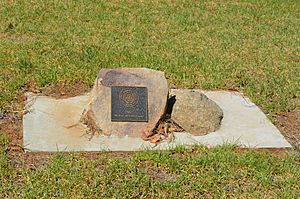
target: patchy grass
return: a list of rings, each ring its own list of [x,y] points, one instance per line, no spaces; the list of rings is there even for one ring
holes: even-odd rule
[[[14,170],[12,169],[8,159],[9,145],[8,139],[0,132],[0,198],[5,198],[10,195],[11,197],[13,186],[13,179],[15,176]]]
[[[16,93],[33,89],[37,89],[55,84],[82,82],[90,86],[93,82],[99,69],[107,67],[146,67],[164,71],[171,85],[178,87],[212,89],[237,89],[242,91],[258,104],[262,106],[265,112],[273,114],[282,111],[288,111],[299,105],[299,76],[300,72],[299,61],[299,22],[300,4],[296,1],[219,1],[210,2],[202,1],[145,1],[141,2],[133,1],[4,1],[0,1],[0,105],[2,109],[16,98]]]
[[[101,153],[94,159],[88,159],[79,154],[60,154],[52,157],[49,164],[31,169],[20,167],[12,169],[2,157],[6,157],[5,149],[1,147],[1,176],[0,197],[23,198],[50,198],[54,197],[65,198],[91,198],[95,197],[106,198],[127,198],[131,197],[148,198],[174,198],[183,197],[196,198],[200,197],[217,198],[223,197],[260,198],[295,198],[300,197],[300,158],[290,154],[276,154],[257,152],[250,150],[239,152],[234,146],[226,146],[210,149],[200,146],[196,146],[190,149],[181,147],[168,151],[153,151],[137,152],[124,159],[114,158],[114,154],[109,152]],[[0,136],[2,145],[4,136]]]

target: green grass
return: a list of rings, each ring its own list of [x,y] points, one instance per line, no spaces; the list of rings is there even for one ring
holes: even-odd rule
[[[4,110],[12,103],[18,99],[18,94],[31,90],[33,81],[41,88],[56,84],[83,82],[91,87],[98,72],[102,68],[131,67],[145,67],[164,71],[171,85],[178,87],[210,89],[240,89],[267,113],[273,115],[279,112],[291,110],[299,106],[300,71],[299,62],[300,28],[299,24],[300,10],[300,1],[281,0],[251,1],[142,1],[8,1],[2,0],[0,6],[0,111]],[[57,196],[63,198],[92,198],[97,196],[102,198],[137,197],[161,198],[204,197],[291,198],[300,197],[300,158],[291,154],[279,155],[249,151],[239,153],[233,146],[226,146],[210,149],[199,146],[187,150],[182,147],[169,151],[143,152],[135,153],[126,159],[116,159],[112,153],[103,153],[93,160],[85,158],[77,154],[61,154],[53,157],[48,165],[32,169],[25,167],[14,167],[8,159],[8,140],[0,132],[0,198],[47,198]]]
[[[19,198],[49,198],[53,197],[66,198],[127,198],[131,197],[146,198],[180,198],[185,197],[194,198],[204,197],[223,198],[227,197],[254,198],[295,198],[300,197],[300,158],[291,154],[283,154],[259,153],[254,151],[238,152],[233,146],[226,146],[210,149],[200,146],[196,146],[191,149],[181,147],[168,151],[153,151],[137,152],[124,159],[117,159],[109,152],[100,154],[94,159],[88,159],[78,154],[61,154],[53,156],[49,164],[32,169],[20,167],[12,169],[4,158],[0,158],[1,171],[6,170],[1,176],[0,197]],[[1,149],[0,157],[6,157],[5,150]],[[0,135],[2,144],[4,139]],[[10,174],[3,178],[8,173]]]
[[[225,89],[238,88],[264,109],[264,112],[273,114],[294,109],[299,103],[300,72],[299,61],[299,46],[300,40],[299,33],[300,1],[273,0],[263,1],[217,1],[211,2],[201,1],[142,1],[9,1],[0,1],[0,105],[2,109],[16,98],[16,94],[28,90],[28,84],[34,80],[40,88],[53,84],[83,82],[91,86],[100,68],[131,67],[146,67],[164,71],[170,83],[176,87],[214,89]]]

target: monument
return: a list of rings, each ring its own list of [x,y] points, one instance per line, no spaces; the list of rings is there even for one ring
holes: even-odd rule
[[[163,72],[153,70],[145,68],[121,68],[119,69],[102,69],[99,73],[96,79],[95,84],[91,92],[89,101],[87,104],[82,116],[81,121],[88,126],[89,130],[94,134],[115,135],[120,137],[124,136],[135,137],[141,137],[144,133],[151,132],[155,129],[159,121],[164,116],[167,104],[169,90],[167,81]]]
[[[39,94],[27,93],[26,107],[27,113],[23,118],[23,144],[27,151],[99,151],[103,150],[120,151],[131,151],[149,149],[167,149],[178,144],[189,145],[199,143],[211,146],[215,146],[225,143],[234,143],[256,148],[291,147],[280,133],[255,104],[240,93],[225,91],[207,91],[192,89],[169,89],[167,80],[163,72],[145,68],[119,68],[115,69],[101,69],[90,92],[79,96],[61,99],[57,99]]]
[[[175,107],[174,120],[171,118],[172,110],[168,109],[169,101],[169,91],[168,84],[163,72],[153,70],[144,68],[123,68],[119,69],[102,69],[99,73],[92,90],[89,102],[83,114],[81,121],[88,126],[89,130],[92,135],[98,134],[137,137],[141,137],[145,140],[155,143],[157,143],[164,139],[169,138],[170,133],[177,131],[183,131],[185,127],[194,134],[199,135],[204,135],[219,128],[222,118],[223,113],[216,103],[210,100],[202,94],[175,92],[174,98]],[[198,117],[195,113],[200,113],[209,117]],[[176,95],[178,95],[178,101],[176,104]]]

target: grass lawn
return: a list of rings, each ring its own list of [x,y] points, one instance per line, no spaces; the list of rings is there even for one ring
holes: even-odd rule
[[[200,1],[187,1],[183,3],[178,1],[145,1],[141,2],[131,1],[113,1],[109,3],[102,1],[4,1],[0,1],[0,91],[0,107],[2,108],[15,98],[17,93],[24,90],[28,84],[36,84],[37,88],[45,87],[51,84],[82,82],[92,85],[99,69],[107,67],[146,67],[164,71],[171,85],[178,87],[212,89],[237,89],[242,91],[254,101],[261,106],[266,113],[274,113],[290,110],[299,105],[300,70],[299,63],[299,45],[300,41],[299,32],[300,3],[296,1],[223,1],[208,2]]]
[[[154,151],[138,152],[124,158],[115,158],[115,153],[102,153],[91,159],[86,158],[79,154],[62,154],[53,156],[47,165],[41,165],[33,169],[18,167],[12,168],[8,162],[5,147],[7,143],[4,137],[0,135],[1,143],[0,163],[1,167],[0,174],[2,186],[0,186],[0,197],[23,198],[47,198],[51,197],[74,198],[168,198],[180,198],[184,197],[195,198],[203,197],[208,198],[236,197],[247,198],[268,198],[272,197],[287,198],[300,197],[300,157],[289,154],[277,154],[248,151],[240,152],[232,146],[225,146],[212,149],[199,146],[188,149],[181,147],[168,151]]]
[[[1,0],[0,6],[0,113],[11,110],[12,105],[21,101],[21,95],[26,91],[39,91],[52,85],[75,85],[80,83],[91,87],[100,68],[131,67],[145,67],[164,71],[172,87],[236,90],[243,92],[272,117],[281,112],[287,112],[300,106],[300,39],[299,34],[300,2],[290,0],[240,1],[109,1],[23,1]],[[0,131],[0,197],[22,198],[43,197],[95,197],[96,195],[109,198],[121,196],[156,197],[196,196],[211,197],[274,197],[283,198],[300,197],[300,158],[290,153],[278,154],[249,151],[241,152],[233,147],[227,146],[211,149],[198,146],[191,149],[184,149],[180,147],[175,150],[162,152],[144,152],[134,153],[123,159],[113,158],[113,153],[103,153],[92,159],[86,158],[79,154],[63,154],[52,157],[47,164],[29,169],[25,166],[17,167],[11,164],[10,147],[5,136]]]

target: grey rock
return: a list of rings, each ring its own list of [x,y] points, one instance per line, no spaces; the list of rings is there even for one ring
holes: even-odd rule
[[[145,68],[122,68],[118,69],[102,69],[99,73],[91,93],[90,99],[82,118],[89,127],[105,135],[110,135],[114,134],[120,136],[141,137],[144,132],[148,132],[153,130],[162,116],[164,115],[167,102],[169,89],[168,88],[168,83],[163,72],[153,70]],[[130,86],[147,87],[148,91],[148,122],[111,122],[111,86]]]
[[[223,111],[214,101],[210,100],[207,96],[202,93],[196,91],[190,90],[180,89],[178,90],[171,90],[171,96],[175,95],[176,101],[173,107],[171,118],[186,131],[194,135],[204,135],[217,130],[220,128],[222,117],[223,119]]]

